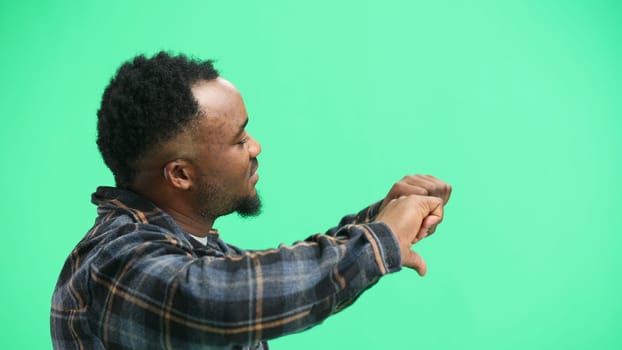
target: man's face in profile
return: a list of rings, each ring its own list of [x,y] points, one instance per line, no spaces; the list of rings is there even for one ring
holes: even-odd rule
[[[245,131],[249,119],[241,95],[233,85],[224,79],[218,78],[214,80],[199,82],[193,86],[192,91],[203,114],[200,119],[194,132],[193,152],[196,156],[193,160],[197,169],[195,202],[204,218],[214,218],[236,211],[243,216],[256,215],[260,209],[260,201],[255,186],[258,180],[257,170],[258,166],[257,156],[261,151],[261,145]]]

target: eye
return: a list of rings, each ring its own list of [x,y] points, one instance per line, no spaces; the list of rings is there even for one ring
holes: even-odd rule
[[[249,140],[249,137],[247,136],[245,137],[241,140],[237,143],[241,145],[242,145],[246,144]]]

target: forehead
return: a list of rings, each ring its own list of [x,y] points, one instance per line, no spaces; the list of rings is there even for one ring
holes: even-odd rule
[[[220,115],[227,116],[240,112],[240,109],[244,109],[244,105],[240,94],[233,84],[223,78],[219,77],[215,79],[207,81],[200,81],[194,84],[191,89],[193,94],[199,105],[201,111],[209,116],[216,116]]]
[[[213,80],[196,82],[192,87],[192,92],[199,105],[199,108],[203,115],[201,123],[208,127],[209,131],[221,133],[237,132],[247,119],[247,114],[242,97],[233,84],[220,77]]]

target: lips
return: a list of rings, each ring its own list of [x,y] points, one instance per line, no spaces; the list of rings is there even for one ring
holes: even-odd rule
[[[255,159],[253,159],[253,163],[249,177],[251,177],[256,174],[256,172],[258,168],[258,161]]]

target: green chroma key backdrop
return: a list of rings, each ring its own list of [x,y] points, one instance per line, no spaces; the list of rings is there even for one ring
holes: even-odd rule
[[[49,312],[51,293],[64,260],[92,223],[96,212],[89,199],[96,186],[114,183],[95,146],[96,111],[105,85],[121,63],[138,53],[150,54],[165,49],[217,60],[217,68],[244,94],[250,118],[249,130],[262,144],[259,188],[265,204],[263,216],[244,220],[232,215],[216,222],[226,241],[256,250],[296,241],[336,224],[340,217],[383,197],[393,183],[408,173],[432,174],[454,185],[454,193],[438,233],[416,246],[429,264],[428,276],[421,278],[409,270],[385,277],[349,308],[309,331],[272,341],[274,349],[622,349],[622,257],[621,171],[622,131],[622,4],[617,1],[327,1],[4,1],[0,6],[0,31],[2,43],[0,97],[2,182],[1,349],[50,349]]]

